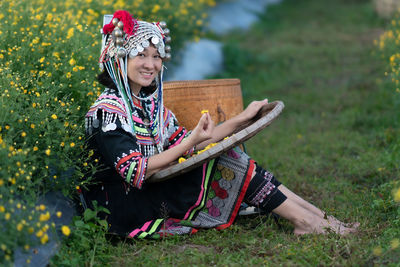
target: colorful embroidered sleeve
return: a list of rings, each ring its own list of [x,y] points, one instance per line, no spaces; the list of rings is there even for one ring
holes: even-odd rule
[[[168,144],[167,149],[171,148],[179,144],[190,135],[191,131],[187,131],[184,127],[180,126],[175,116],[170,110],[166,109],[165,108],[165,112],[169,115],[166,116],[167,120],[168,134]],[[194,147],[184,153],[183,156],[187,156],[187,157],[191,156],[194,152]]]
[[[105,124],[99,121],[97,129],[94,127],[94,135],[97,147],[107,165],[114,168],[125,181],[132,186],[141,189],[146,174],[148,157],[143,156],[140,152],[139,146],[136,142],[136,138],[122,128],[121,123],[118,119],[113,123]]]

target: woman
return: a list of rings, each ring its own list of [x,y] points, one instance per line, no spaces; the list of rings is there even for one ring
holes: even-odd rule
[[[217,142],[232,134],[236,128],[253,117],[269,100],[253,101],[241,114],[215,127],[209,113],[203,114],[195,128],[190,132],[179,125],[173,113],[163,105],[162,88],[163,61],[170,58],[169,47],[165,45],[170,39],[165,23],[150,23],[136,20],[126,11],[116,11],[111,22],[103,27],[103,45],[100,62],[104,69],[103,73],[99,75],[99,81],[107,87],[86,115],[86,127],[89,138],[89,145],[94,151],[95,157],[106,167],[96,173],[95,183],[84,192],[85,198],[89,204],[95,200],[111,212],[106,217],[110,225],[110,232],[131,237],[158,237],[163,235],[193,233],[200,228],[225,228],[232,224],[243,201],[266,212],[273,212],[293,222],[295,234],[324,233],[332,231],[342,235],[355,231],[354,227],[346,225],[333,217],[327,217],[321,210],[299,197],[277,181],[271,173],[261,168],[247,155],[239,150],[232,150],[216,159],[211,160],[202,166],[182,175],[163,182],[147,184],[146,179],[183,156],[189,157],[194,151],[203,149],[207,144]]]

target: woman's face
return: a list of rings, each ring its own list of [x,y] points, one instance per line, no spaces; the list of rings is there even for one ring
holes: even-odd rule
[[[133,58],[128,58],[127,75],[129,80],[129,84],[132,90],[136,93],[138,93],[142,87],[149,86],[158,74],[161,69],[162,65],[162,60],[157,50],[154,46],[150,46]]]

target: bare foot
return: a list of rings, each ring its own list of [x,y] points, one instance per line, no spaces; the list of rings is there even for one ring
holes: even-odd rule
[[[327,218],[328,222],[332,222],[338,224],[336,225],[341,225],[345,227],[352,228],[353,228],[357,229],[360,225],[360,223],[359,222],[355,222],[349,223],[342,222],[333,216],[328,216]]]
[[[308,222],[305,220],[295,223],[294,234],[298,235],[311,234],[313,233],[318,234],[327,234],[333,232],[340,235],[346,235],[357,231],[356,227],[348,227],[344,226],[342,222],[341,222],[336,219],[336,221],[330,221],[323,219],[315,215],[311,222],[309,219]]]

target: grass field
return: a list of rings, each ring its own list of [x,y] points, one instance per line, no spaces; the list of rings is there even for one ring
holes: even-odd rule
[[[285,109],[275,122],[247,143],[247,149],[254,159],[274,173],[276,177],[298,194],[344,221],[359,221],[361,225],[358,233],[344,237],[333,234],[298,236],[292,234],[293,226],[280,219],[279,224],[264,216],[239,217],[233,227],[223,231],[212,230],[200,232],[193,236],[167,238],[160,241],[107,241],[102,234],[93,233],[93,243],[82,249],[83,245],[71,240],[64,245],[59,253],[53,260],[54,265],[73,263],[74,256],[81,265],[141,266],[261,266],[371,266],[378,265],[399,266],[400,258],[400,204],[393,201],[392,190],[399,185],[399,97],[388,78],[384,74],[388,67],[372,43],[384,30],[386,22],[378,18],[374,12],[371,1],[353,0],[322,1],[314,0],[303,1],[287,0],[277,6],[271,6],[250,31],[233,33],[219,39],[225,43],[226,70],[215,78],[241,78],[245,103],[266,97],[271,100],[282,100],[285,104]]]

